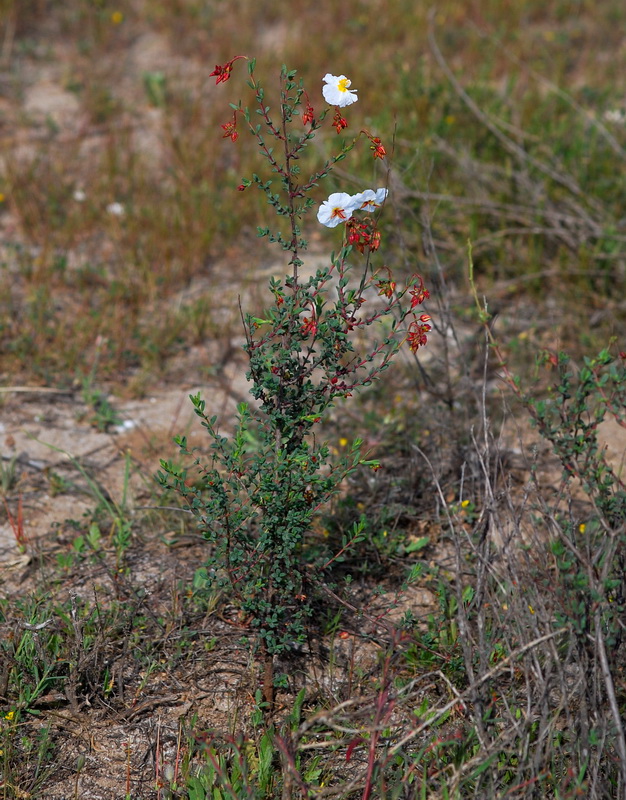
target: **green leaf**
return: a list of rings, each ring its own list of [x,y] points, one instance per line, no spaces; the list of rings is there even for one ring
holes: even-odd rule
[[[427,546],[430,542],[430,538],[428,536],[424,536],[417,539],[418,540],[413,541],[405,547],[405,553],[411,553],[422,549]]]
[[[488,769],[491,765],[498,757],[498,753],[494,753],[490,756],[472,772],[471,779],[473,779],[477,777]]]

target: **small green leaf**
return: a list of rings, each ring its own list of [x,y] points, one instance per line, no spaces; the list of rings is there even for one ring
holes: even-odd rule
[[[412,553],[422,549],[427,546],[430,542],[430,538],[427,536],[425,536],[413,541],[405,547],[405,553]]]

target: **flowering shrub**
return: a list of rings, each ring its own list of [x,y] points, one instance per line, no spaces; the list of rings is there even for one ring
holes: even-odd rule
[[[238,185],[241,192],[256,185],[285,226],[258,228],[259,237],[266,237],[287,253],[290,272],[283,280],[271,279],[269,289],[274,302],[262,315],[244,317],[252,396],[257,403],[240,405],[234,436],[223,437],[200,396],[190,398],[212,441],[210,462],[196,458],[202,479],[190,487],[185,470],[163,461],[160,481],[177,489],[185,498],[212,550],[202,576],[208,584],[226,587],[253,631],[265,665],[263,681],[265,699],[273,705],[274,656],[302,639],[311,610],[312,595],[338,554],[313,568],[303,557],[303,544],[313,518],[346,476],[362,466],[377,468],[377,462],[365,458],[358,438],[346,454],[332,461],[328,447],[316,434],[316,428],[335,402],[372,383],[388,366],[403,341],[413,350],[425,345],[431,319],[416,310],[429,295],[417,274],[400,291],[388,267],[375,268],[370,261],[381,242],[376,220],[387,198],[387,188],[369,189],[353,195],[335,191],[317,208],[317,219],[324,227],[341,229],[342,240],[326,266],[305,279],[301,255],[308,247],[301,230],[301,219],[316,206],[310,194],[363,137],[369,141],[375,160],[387,156],[380,139],[363,130],[316,172],[303,179],[298,160],[331,111],[330,107],[317,112],[302,84],[286,67],[281,70],[279,116],[275,122],[255,72],[255,61],[248,61],[248,74],[256,105],[256,117],[240,103],[232,104],[233,118],[223,125],[224,135],[236,143],[239,123],[254,137],[272,176],[268,179],[255,174]],[[339,132],[349,125],[338,110],[358,101],[348,78],[325,75],[322,95],[334,109],[333,126]],[[355,334],[385,320],[368,349],[360,353],[354,345]],[[218,85],[230,78],[236,58],[212,71]],[[351,540],[342,543],[341,554],[360,539],[358,526]],[[185,437],[177,439],[184,453],[189,454]]]

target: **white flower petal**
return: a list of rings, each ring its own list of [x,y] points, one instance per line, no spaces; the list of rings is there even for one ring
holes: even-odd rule
[[[354,210],[353,198],[348,193],[334,193],[329,196],[327,200],[323,202],[318,210],[317,218],[320,223],[328,227],[334,227],[346,221],[351,217]]]
[[[352,199],[356,210],[366,211],[364,212],[372,213],[382,206],[388,194],[388,190],[385,188],[380,188],[375,191],[371,189],[365,190],[357,194],[353,195]]]

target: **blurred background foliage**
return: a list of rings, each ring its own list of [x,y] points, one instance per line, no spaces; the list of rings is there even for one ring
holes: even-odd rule
[[[348,73],[361,101],[350,109],[348,134],[365,128],[382,137],[391,158],[374,163],[366,146],[320,190],[320,201],[332,189],[389,184],[391,213],[384,214],[385,256],[393,268],[431,273],[435,250],[448,286],[466,294],[466,241],[472,238],[478,282],[500,308],[522,300],[528,324],[547,322],[552,336],[574,347],[600,342],[623,329],[626,242],[624,165],[626,134],[626,8],[617,0],[602,2],[416,2],[372,0],[297,2],[161,0],[3,0],[0,99],[1,172],[0,374],[63,384],[85,376],[98,335],[107,341],[98,353],[101,374],[141,395],[149,378],[169,377],[182,352],[225,331],[216,307],[233,302],[223,286],[231,280],[254,281],[277,261],[254,236],[269,215],[263,196],[251,190],[243,196],[235,189],[257,164],[252,136],[223,140],[219,125],[229,119],[228,102],[251,102],[241,61],[229,82],[217,87],[208,73],[238,53],[256,57],[271,101],[281,63],[298,70],[317,109],[322,108],[321,75]],[[314,250],[330,251],[337,243],[311,219],[305,228]],[[317,139],[310,155],[314,165],[335,149],[332,129]],[[106,212],[113,202],[121,204],[122,215]],[[191,292],[195,280],[211,284]]]

